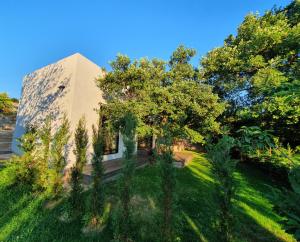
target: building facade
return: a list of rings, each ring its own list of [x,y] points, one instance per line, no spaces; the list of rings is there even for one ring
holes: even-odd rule
[[[64,114],[66,114],[70,123],[71,137],[69,143],[66,148],[67,167],[71,166],[75,163],[74,148],[74,131],[78,122],[81,117],[85,116],[89,137],[88,157],[90,162],[92,151],[92,125],[98,124],[98,115],[96,110],[99,106],[99,103],[105,103],[101,90],[96,85],[96,79],[104,74],[101,68],[80,54],[76,53],[57,62],[46,66],[29,74],[24,77],[21,97],[18,109],[16,124],[13,139],[12,149],[14,153],[20,154],[17,138],[21,137],[28,126],[34,126],[38,128],[42,126],[46,118],[50,115],[52,119],[52,131],[54,134],[61,123]],[[106,160],[121,158],[124,151],[124,146],[121,135],[119,133],[113,141],[112,147],[107,149],[103,158]]]

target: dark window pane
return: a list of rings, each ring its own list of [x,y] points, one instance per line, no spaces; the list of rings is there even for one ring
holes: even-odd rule
[[[104,140],[104,154],[106,155],[110,154],[114,154],[118,153],[119,146],[118,148],[119,142],[119,133],[112,132],[112,131],[107,130],[105,131]]]
[[[151,150],[152,148],[152,138],[153,140],[152,136],[146,136],[142,137],[138,137],[138,150]]]

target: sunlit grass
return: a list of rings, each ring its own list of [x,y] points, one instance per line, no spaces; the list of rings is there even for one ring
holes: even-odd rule
[[[12,186],[11,171],[6,167],[0,171],[0,241],[31,241],[59,241],[63,242],[74,241],[110,241],[112,237],[112,223],[109,221],[103,232],[95,237],[87,237],[81,232],[84,225],[81,220],[65,223],[59,220],[65,200],[50,209],[45,207],[45,196],[31,194],[26,188],[19,186]],[[175,169],[177,178],[175,215],[179,222],[176,226],[176,236],[187,242],[200,241],[217,241],[215,225],[217,204],[214,198],[214,189],[215,183],[211,171],[211,167],[205,156],[197,154],[191,163],[183,169]],[[260,171],[245,165],[240,165],[235,177],[238,184],[237,195],[234,201],[234,210],[236,223],[235,230],[236,241],[295,241],[292,236],[286,233],[280,223],[281,217],[273,211],[272,194],[270,188],[273,184]],[[159,234],[159,227],[156,221],[149,221],[155,219],[159,208],[161,194],[159,171],[156,166],[149,166],[136,171],[133,188],[134,197],[133,204],[134,213],[138,222],[135,229],[141,229],[143,236],[147,236],[147,225],[153,233]],[[106,187],[107,201],[112,204],[112,212],[115,207],[117,195],[117,182],[113,182]]]

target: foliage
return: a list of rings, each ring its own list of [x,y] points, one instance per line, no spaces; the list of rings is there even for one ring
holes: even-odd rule
[[[13,156],[10,163],[14,168],[15,177],[18,184],[27,184],[35,190],[45,190],[56,195],[62,190],[62,180],[65,156],[64,150],[68,140],[69,125],[66,117],[64,117],[62,124],[52,138],[51,129],[51,118],[49,115],[45,120],[44,125],[39,128],[28,126],[25,132],[18,140],[19,144],[18,145],[23,154],[19,156]]]
[[[103,125],[103,117],[100,109],[100,111],[98,127],[93,126],[93,151],[94,151],[92,159],[92,164],[93,168],[92,175],[92,191],[91,212],[93,217],[95,218],[99,218],[103,214],[104,206],[104,186],[103,181],[104,171],[103,162],[102,164],[103,156],[104,143],[103,130],[104,126]]]
[[[300,195],[300,164],[294,164],[294,165],[289,174],[289,180],[291,185],[294,192]]]
[[[132,181],[135,168],[135,160],[133,156],[135,147],[135,140],[137,121],[135,117],[132,113],[128,112],[124,116],[120,124],[120,129],[125,147],[123,158],[124,158],[122,172],[121,177],[119,182],[120,204],[120,211],[116,218],[117,220],[115,223],[115,237],[116,241],[120,241],[127,242],[132,241],[132,210],[130,202],[132,197]]]
[[[84,202],[82,182],[82,174],[83,168],[87,161],[87,157],[86,157],[88,141],[88,136],[86,128],[86,123],[84,117],[79,120],[79,121],[75,131],[75,147],[74,152],[76,159],[75,165],[71,169],[71,179],[70,184],[71,188],[69,202],[70,200],[71,209],[74,217],[75,217],[83,213],[84,206]]]
[[[32,156],[28,153],[26,153],[20,157],[18,156],[12,156],[10,160],[9,161],[9,165],[14,168],[13,173],[10,175],[15,178],[15,183],[17,184],[21,184],[26,185],[32,188],[32,190],[35,184],[37,175],[38,175],[38,171],[35,166],[35,162],[32,158]]]
[[[50,208],[44,205],[49,203],[41,193],[32,193],[22,186],[12,186],[11,167],[0,168],[0,240],[25,242],[32,241],[96,242],[105,241],[112,241],[113,237],[112,233],[113,229],[110,222],[97,236],[87,236],[82,234],[82,229],[84,225],[80,219],[74,220],[69,223],[62,222],[59,218],[61,214],[61,210],[68,201],[63,200]],[[214,198],[214,177],[211,171],[211,165],[204,154],[195,154],[195,158],[183,169],[175,169],[177,186],[174,191],[178,200],[178,205],[174,211],[174,215],[180,217],[182,222],[178,227],[174,227],[176,235],[183,241],[193,242],[200,241],[220,241],[217,236],[216,229],[213,224],[215,220],[218,204]],[[276,182],[272,181],[262,171],[242,162],[235,176],[239,184],[234,205],[236,219],[239,223],[239,227],[236,232],[236,241],[254,241],[258,242],[277,241],[296,242],[292,235],[285,232],[280,221],[283,217],[273,210],[274,200],[271,195],[271,188],[277,186]],[[159,231],[161,227],[157,220],[156,214],[159,209],[161,190],[160,170],[159,166],[148,166],[143,168],[136,170],[131,189],[134,195],[132,201],[135,241],[144,242],[157,241],[161,240]],[[106,203],[112,203],[111,208],[114,212],[117,208],[116,201],[118,197],[117,188],[117,182],[106,183],[105,196]],[[86,198],[91,191],[87,191]],[[111,213],[108,218],[111,220]]]
[[[25,131],[24,135],[23,135],[17,140],[18,142],[18,147],[21,151],[25,153],[29,152],[33,152],[35,149],[36,145],[37,131],[36,127],[31,126],[27,126]]]
[[[236,161],[231,159],[230,152],[231,150],[236,144],[235,140],[231,137],[227,136],[223,136],[216,145],[208,147],[208,156],[210,157],[212,166],[212,170],[215,176],[217,184],[217,200],[219,204],[219,227],[220,239],[227,241],[232,241],[233,219],[233,215],[232,211],[233,206],[232,201],[235,195],[235,189],[234,174],[236,167]]]
[[[239,146],[241,150],[241,154],[242,153],[250,157],[253,156],[257,155],[258,152],[266,150],[275,146],[273,138],[268,131],[264,131],[260,129],[260,127],[255,126],[245,127],[247,126],[242,126],[237,132],[237,133],[239,137]]]
[[[161,199],[160,204],[161,202],[162,222],[161,220],[162,241],[169,242],[173,242],[175,237],[174,232],[174,209],[175,201],[174,192],[176,183],[175,170],[174,172],[173,161],[174,161],[172,149],[173,139],[171,134],[167,126],[163,126],[163,134],[159,137],[157,146],[156,157],[158,161],[160,166],[161,180]]]
[[[252,126],[248,127],[243,126],[237,131],[238,141],[238,147],[240,151],[241,159],[249,161],[256,163],[264,170],[268,172],[273,176],[279,178],[284,182],[287,182],[288,174],[293,165],[293,156],[297,150],[291,148],[288,144],[286,148],[279,143],[278,139],[272,136],[269,131],[265,131],[256,126]]]
[[[56,133],[54,134],[53,139],[51,146],[51,153],[52,155],[51,162],[50,166],[53,171],[52,180],[51,184],[52,184],[51,192],[56,196],[60,195],[63,189],[63,174],[66,163],[65,154],[67,146],[68,141],[70,137],[70,125],[66,115],[63,116],[62,122]]]
[[[38,136],[40,141],[37,148],[38,150],[38,163],[35,165],[38,167],[39,173],[38,182],[37,182],[42,189],[49,189],[51,186],[50,181],[51,183],[50,176],[51,178],[50,161],[51,156],[50,151],[52,139],[51,129],[52,119],[51,121],[51,116],[48,116],[45,121],[45,122],[44,126],[39,129],[38,132]]]
[[[276,208],[280,213],[286,217],[287,218],[283,221],[285,225],[287,231],[294,234],[296,239],[300,241],[300,210],[299,206],[300,196],[300,168],[299,164],[295,164],[291,170],[289,174],[289,180],[292,187],[292,191],[286,190],[285,191],[282,196],[282,194],[281,193],[277,193],[277,204]]]
[[[0,113],[8,114],[9,113],[13,112],[15,110],[14,105],[14,100],[9,97],[7,93],[3,92],[5,93],[0,93]]]
[[[86,152],[87,154],[88,138],[88,132],[86,128],[86,122],[84,117],[82,117],[79,121],[75,131],[75,135],[74,139],[75,143],[75,147],[74,151],[73,151],[76,157],[76,160],[75,167],[77,167],[80,172],[84,169],[83,168],[87,161]]]
[[[284,9],[274,9],[262,15],[252,13],[247,15],[242,23],[238,28],[236,36],[231,35],[225,39],[223,46],[212,50],[201,60],[201,75],[205,81],[213,86],[214,90],[223,100],[227,100],[230,104],[230,106],[226,113],[224,121],[234,129],[238,129],[241,125],[256,125],[261,127],[266,130],[272,130],[274,135],[279,137],[281,142],[285,144],[289,143],[295,147],[299,142],[299,121],[300,111],[299,106],[300,102],[299,81],[300,74],[299,69],[300,32],[299,7],[299,1],[294,1]]]
[[[269,149],[257,154],[256,158],[261,162],[266,163],[270,163],[274,168],[283,169],[286,174],[288,174],[291,169],[293,165],[293,158],[295,151],[289,146],[285,148],[279,145],[274,148],[269,148]],[[275,172],[274,169],[273,172]]]
[[[18,145],[23,154],[22,156],[13,156],[10,161],[11,165],[15,168],[14,172],[15,178],[17,183],[20,183],[28,185],[32,188],[34,188],[36,184],[39,174],[37,163],[38,161],[36,157],[36,151],[37,141],[36,143],[37,132],[34,127],[27,127],[25,132],[23,136],[18,139],[19,144]]]
[[[218,96],[213,94],[210,85],[202,84],[197,71],[190,63],[191,58],[195,55],[195,50],[179,46],[172,55],[168,64],[164,61],[155,59],[152,60],[144,59],[132,61],[126,56],[118,54],[117,59],[111,62],[112,71],[98,80],[98,85],[108,98],[107,111],[107,115],[110,120],[116,120],[121,117],[125,110],[133,112],[138,120],[137,132],[142,136],[149,134],[159,134],[161,130],[161,123],[167,121],[170,125],[174,137],[186,138],[190,138],[198,142],[204,142],[201,137],[205,137],[207,134],[220,132],[219,125],[217,118],[224,110],[225,104],[219,102]],[[182,127],[185,127],[186,132],[182,132]]]
[[[98,83],[100,88],[104,92],[108,99],[107,105],[105,107],[108,120],[113,120],[115,129],[122,125],[122,119],[124,112],[131,112],[137,117],[137,131],[140,136],[151,135],[157,136],[159,140],[165,139],[163,129],[163,125],[168,126],[168,132],[171,138],[186,138],[194,142],[205,143],[204,139],[210,134],[220,133],[220,128],[217,118],[224,110],[225,104],[219,102],[217,95],[213,95],[210,85],[202,84],[199,78],[198,72],[190,63],[191,58],[195,55],[195,50],[179,46],[172,55],[168,64],[163,61],[155,59],[152,60],[144,59],[132,62],[127,56],[119,55],[115,61],[111,62],[112,71],[100,79]],[[164,238],[168,241],[173,240],[172,222],[173,192],[174,178],[172,174],[172,154],[161,146],[158,151],[161,161],[162,188],[164,192],[162,204],[163,216],[163,228]],[[171,144],[168,144],[169,150]]]

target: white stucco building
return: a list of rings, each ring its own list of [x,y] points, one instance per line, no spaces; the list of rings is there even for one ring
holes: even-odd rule
[[[92,150],[91,139],[92,141],[92,125],[98,123],[98,115],[95,110],[98,106],[99,102],[105,102],[102,97],[102,93],[96,85],[95,79],[104,74],[101,68],[80,54],[76,53],[57,62],[46,66],[31,73],[25,76],[23,80],[23,87],[17,115],[16,125],[12,148],[13,152],[19,154],[20,150],[18,148],[16,139],[22,135],[28,125],[34,125],[38,127],[43,125],[45,118],[50,114],[52,118],[53,133],[55,132],[60,123],[65,112],[70,122],[71,132],[71,138],[66,151],[66,155],[69,168],[74,162],[73,146],[74,140],[74,131],[79,120],[83,116],[85,116],[87,126],[90,140],[88,152],[90,157]],[[112,159],[121,158],[124,150],[124,146],[121,137],[116,137],[116,142],[110,154],[104,155],[104,160],[108,160]]]

